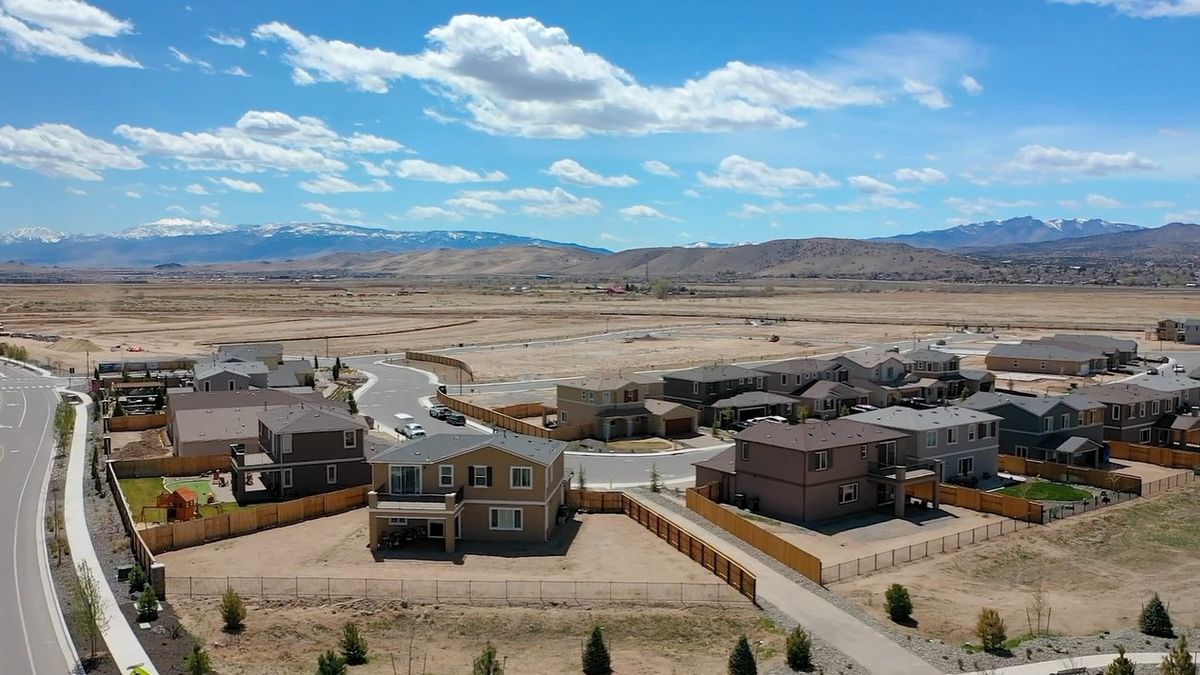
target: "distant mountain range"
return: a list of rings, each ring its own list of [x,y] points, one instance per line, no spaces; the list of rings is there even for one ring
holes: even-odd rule
[[[1029,215],[1005,220],[967,224],[940,230],[932,230],[876,239],[872,241],[902,243],[917,247],[947,250],[954,249],[979,249],[1018,244],[1028,244],[1131,231],[1143,230],[1140,226],[1097,219],[1054,219],[1042,221]]]
[[[1094,264],[1100,262],[1144,265],[1148,263],[1194,265],[1200,262],[1200,225],[1177,222],[1151,229],[1139,229],[1049,242],[1017,244],[993,247],[980,252],[990,258],[1004,258],[1025,262],[1057,262],[1063,264]]]

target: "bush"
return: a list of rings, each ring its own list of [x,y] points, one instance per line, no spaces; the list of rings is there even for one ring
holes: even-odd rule
[[[1181,636],[1177,644],[1163,659],[1160,666],[1161,675],[1197,675],[1197,667],[1188,649],[1186,636]]]
[[[999,650],[1007,638],[1005,625],[1003,620],[995,609],[984,607],[979,616],[976,628],[976,634],[979,639],[984,650],[989,652]]]
[[[153,588],[147,586],[139,596],[136,606],[138,622],[143,622],[155,620],[158,616],[158,601]]]
[[[1139,628],[1142,633],[1157,637],[1174,637],[1173,625],[1167,609],[1156,592],[1147,604],[1143,606],[1139,621]]]
[[[806,670],[811,668],[811,639],[807,631],[798,625],[789,635],[786,642],[786,663],[794,671]]]
[[[472,675],[503,675],[503,667],[491,642],[487,642],[482,652],[474,661]]]
[[[212,671],[212,667],[211,660],[209,656],[200,644],[194,644],[192,649],[184,659],[184,672],[188,675],[209,675]]]
[[[233,589],[227,589],[223,595],[220,610],[220,614],[224,624],[224,628],[226,632],[236,632],[241,630],[244,626],[244,620],[246,616],[245,606],[240,597]]]
[[[1125,650],[1122,645],[1117,647],[1118,654],[1117,658],[1106,668],[1105,675],[1135,675],[1136,667],[1129,659],[1125,657]]]
[[[894,583],[888,587],[885,593],[886,605],[886,610],[890,618],[896,622],[909,622],[911,618],[913,608],[909,593],[903,585]]]
[[[757,669],[755,660],[747,639],[743,634],[739,639],[735,647],[730,656],[728,664],[728,675],[757,675]]]
[[[347,671],[345,659],[331,651],[327,651],[318,657],[317,675],[345,675]]]
[[[348,666],[365,664],[368,659],[368,650],[366,642],[359,632],[355,624],[348,622],[343,626],[343,636],[340,643],[341,652]]]
[[[604,642],[600,626],[595,626],[592,631],[582,658],[582,670],[585,675],[608,675],[612,672],[610,655]]]
[[[142,592],[148,582],[148,578],[145,571],[139,564],[135,564],[127,578],[129,586],[131,592],[138,593]]]

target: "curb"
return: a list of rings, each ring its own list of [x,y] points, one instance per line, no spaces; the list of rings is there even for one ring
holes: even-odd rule
[[[592,457],[613,457],[626,459],[639,458],[647,458],[684,455],[690,454],[707,450],[715,450],[722,451],[734,446],[732,444],[724,444],[715,446],[649,453],[605,452],[565,451],[564,454],[573,456]]]

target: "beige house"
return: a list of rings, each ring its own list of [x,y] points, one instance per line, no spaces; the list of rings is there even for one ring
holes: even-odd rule
[[[589,437],[605,441],[637,436],[665,436],[695,433],[699,411],[684,405],[659,399],[662,393],[662,381],[637,377],[604,376],[587,378],[568,384],[560,384],[557,388],[558,423],[562,427],[578,429],[580,438]]]
[[[369,545],[372,550],[395,543],[418,542],[425,539],[443,540],[446,552],[454,552],[457,540],[527,542],[547,542],[558,521],[559,509],[564,502],[567,478],[564,474],[564,442],[504,432],[491,435],[461,434],[440,434],[402,443],[369,458],[374,488],[368,495]]]

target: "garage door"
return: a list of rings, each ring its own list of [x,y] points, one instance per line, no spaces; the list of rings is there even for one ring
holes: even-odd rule
[[[756,407],[738,409],[737,417],[739,421],[744,421],[758,417],[766,416],[767,412],[765,406],[760,406]]]
[[[692,424],[692,419],[689,417],[665,420],[665,433],[668,435],[678,435],[691,433],[693,431]]]

